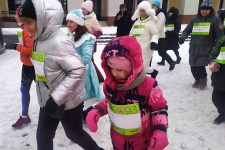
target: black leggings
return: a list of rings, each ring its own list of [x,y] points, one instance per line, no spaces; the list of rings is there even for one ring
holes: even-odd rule
[[[224,117],[225,117],[225,92],[223,91],[216,90],[214,87],[212,95],[212,100],[218,111],[218,113]]]
[[[46,112],[44,108],[40,108],[39,117],[39,119],[37,131],[37,144],[38,150],[53,150],[53,138],[55,137],[55,133],[59,123],[59,121],[61,121],[63,127],[67,137],[72,141],[82,147],[83,149],[88,150],[98,150],[99,148],[95,141],[92,138],[84,129],[83,130],[82,123],[83,103],[79,104],[76,108],[68,110],[65,111],[64,117],[60,120],[54,118],[49,117]]]
[[[165,38],[159,38],[158,45],[158,52],[159,56],[161,56],[163,60],[166,60],[170,65],[173,61],[171,57],[170,57],[166,51],[167,42]]]

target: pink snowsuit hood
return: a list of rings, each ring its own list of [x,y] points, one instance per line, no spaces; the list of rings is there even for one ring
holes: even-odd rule
[[[143,63],[141,47],[137,41],[135,37],[131,36],[124,36],[120,37],[117,37],[112,39],[105,47],[103,51],[101,57],[101,61],[102,59],[101,65],[106,75],[105,84],[109,85],[112,89],[116,88],[118,82],[113,76],[111,72],[111,70],[107,62],[107,58],[111,56],[119,55],[120,56],[124,56],[130,60],[132,64],[133,72],[128,78],[125,82],[123,86],[123,89],[129,86],[137,77],[141,72],[143,69]]]

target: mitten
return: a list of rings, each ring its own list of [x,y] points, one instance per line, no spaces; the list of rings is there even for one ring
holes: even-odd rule
[[[155,130],[153,133],[153,134],[150,140],[150,147],[148,147],[148,150],[162,150],[169,144],[166,132],[159,130]]]
[[[209,70],[212,72],[218,72],[220,67],[218,63],[214,61],[211,61],[209,66]]]
[[[180,44],[182,45],[184,43],[185,39],[184,38],[180,38],[179,41]]]
[[[9,49],[16,50],[15,48],[15,44],[13,43],[6,43],[5,48],[5,49]],[[16,45],[17,47],[17,44]]]
[[[51,96],[50,96],[46,103],[45,108],[47,113],[52,114],[54,114],[57,108],[59,107],[56,103]]]
[[[96,132],[98,128],[97,123],[101,115],[101,114],[98,109],[92,109],[88,114],[86,118],[86,122],[88,127],[91,132]]]
[[[157,50],[158,49],[158,45],[154,42],[151,42],[151,49],[153,50]]]

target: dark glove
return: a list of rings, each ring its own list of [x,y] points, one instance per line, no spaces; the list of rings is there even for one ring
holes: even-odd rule
[[[179,41],[180,44],[182,45],[184,43],[185,39],[184,38],[180,38]]]
[[[154,42],[151,42],[151,50],[157,50],[158,49],[158,45]]]
[[[57,108],[59,107],[56,103],[51,96],[50,96],[46,103],[45,108],[47,113],[50,114],[54,114]]]
[[[48,112],[49,117],[58,119],[62,119],[64,115],[64,104],[63,104],[59,106],[58,106],[51,96],[50,97],[47,101],[45,107],[47,114]]]
[[[10,43],[6,43],[5,48],[6,49],[11,49],[16,50],[16,48],[18,44]]]

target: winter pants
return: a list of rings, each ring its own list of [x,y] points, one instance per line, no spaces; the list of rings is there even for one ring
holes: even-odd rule
[[[195,79],[195,80],[199,80],[201,78],[206,78],[207,76],[206,70],[205,66],[191,66],[191,70],[192,74]]]
[[[163,60],[165,60],[170,64],[173,62],[172,58],[168,55],[166,51],[166,47],[167,43],[166,38],[159,38],[158,45],[158,52],[159,56],[161,56]]]
[[[38,126],[36,139],[37,137],[37,144],[38,150],[53,150],[53,138],[55,137],[55,133],[57,128],[60,121],[68,138],[75,143],[76,143],[84,149],[87,150],[98,150],[99,148],[97,144],[96,143],[87,132],[83,129],[82,124],[83,103],[82,103],[75,108],[68,110],[66,110],[64,115],[62,119],[61,120],[49,117],[47,113],[44,108],[40,108]]]
[[[224,91],[216,90],[214,87],[212,95],[212,100],[214,104],[218,111],[218,112],[220,115],[225,117],[225,93]]]
[[[29,93],[31,85],[33,80],[35,81],[35,73],[34,68],[33,66],[29,66],[23,65],[22,67],[22,71],[21,88],[20,88],[22,99],[22,116],[28,116],[28,112],[30,101],[30,93]]]

